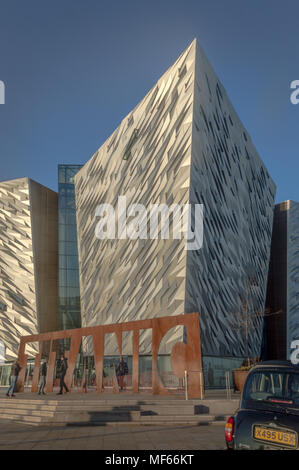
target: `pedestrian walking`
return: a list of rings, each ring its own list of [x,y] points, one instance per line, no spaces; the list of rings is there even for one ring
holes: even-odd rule
[[[125,375],[129,374],[128,373],[128,366],[126,362],[124,361],[122,355],[120,358],[120,361],[116,371],[116,374],[118,378],[118,383],[121,391],[122,390],[123,390],[125,386],[124,381]]]
[[[60,385],[60,389],[59,393],[56,394],[59,395],[63,394],[63,390],[64,388],[67,394],[69,391],[64,381],[64,378],[66,374],[68,366],[67,363],[67,358],[66,358],[62,355],[61,354],[60,370],[61,368]]]
[[[45,395],[44,389],[46,384],[47,368],[47,360],[45,357],[44,360],[40,370],[40,380],[38,394],[41,395],[41,394]]]
[[[9,398],[15,397],[14,392],[18,376],[19,372],[21,369],[21,368],[17,359],[13,364],[11,369],[10,378],[10,385],[7,391],[6,396],[11,397]]]

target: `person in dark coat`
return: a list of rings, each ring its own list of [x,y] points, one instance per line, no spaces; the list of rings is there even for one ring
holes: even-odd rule
[[[13,364],[11,369],[10,378],[10,385],[7,391],[6,396],[10,397],[11,398],[15,396],[13,392],[14,392],[18,376],[19,372],[20,372],[21,368],[17,359]]]
[[[61,358],[60,367],[61,372],[60,381],[60,390],[58,394],[57,395],[63,394],[63,390],[64,388],[67,394],[69,391],[64,381],[65,376],[67,371],[68,366],[67,363],[67,358],[65,358],[62,354]]]
[[[38,393],[39,395],[44,394],[45,394],[44,389],[46,384],[47,368],[47,359],[45,358],[41,367],[40,372],[40,381]]]
[[[121,391],[122,390],[123,390],[125,385],[124,382],[125,375],[129,374],[128,373],[128,366],[127,364],[123,359],[121,355],[120,360],[120,361],[116,371],[116,374],[118,378],[118,383]]]

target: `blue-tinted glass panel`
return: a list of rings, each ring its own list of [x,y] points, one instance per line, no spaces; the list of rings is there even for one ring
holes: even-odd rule
[[[65,256],[61,256],[60,254],[59,259],[59,269],[66,269],[67,267],[67,257]]]
[[[58,183],[65,183],[65,167],[63,167],[59,166],[58,169]]]
[[[65,256],[66,264],[66,268],[69,269],[78,269],[78,257],[76,256],[67,256],[66,258]]]
[[[79,274],[78,270],[68,270],[67,273],[67,285],[70,287],[77,287],[79,284]]]
[[[59,320],[61,329],[66,329],[77,328],[81,326],[80,301],[77,240],[74,177],[83,165],[59,165],[58,170],[59,228]]]
[[[62,286],[67,286],[67,270],[65,269],[59,269],[59,285]]]
[[[77,236],[76,227],[75,225],[71,225],[61,224],[59,227],[59,241],[74,242],[77,244]]]

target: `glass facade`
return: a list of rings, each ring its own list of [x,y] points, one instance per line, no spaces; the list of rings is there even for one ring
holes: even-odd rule
[[[203,368],[204,382],[205,389],[222,389],[226,388],[226,373],[229,372],[229,377],[231,388],[233,385],[233,370],[241,366],[244,362],[244,358],[232,357],[223,357],[203,356],[202,361]]]
[[[76,215],[74,177],[79,170],[81,169],[82,165],[58,165],[58,213],[59,219],[58,223],[59,241],[59,317],[59,328],[63,330],[66,329],[81,328],[80,300],[79,275],[77,240]]]

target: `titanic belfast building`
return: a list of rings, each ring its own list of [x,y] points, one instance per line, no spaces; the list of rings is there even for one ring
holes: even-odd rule
[[[245,357],[259,357],[261,347],[272,229],[276,187],[227,95],[198,42],[195,39],[139,103],[122,121],[113,133],[74,177],[75,187],[82,327],[198,312],[200,317],[201,339],[204,371],[208,386],[220,385],[225,371],[240,365]],[[169,217],[169,237],[165,236],[161,213],[174,205],[181,207],[190,205],[189,226],[195,230],[195,206],[201,207],[203,237],[197,249],[187,249],[185,237],[174,237],[175,219],[172,213]],[[107,229],[107,238],[97,236],[97,228],[103,219],[103,213],[98,209],[105,204],[107,225],[112,221],[107,215],[116,214],[129,224],[138,211],[145,219],[142,236],[138,227],[139,236],[126,236],[125,231]],[[169,356],[173,345],[184,337],[183,327],[171,329],[158,352],[164,357],[164,368],[168,368]],[[145,359],[151,355],[150,330],[140,334],[140,355]],[[151,237],[148,222],[152,207],[157,205],[164,210],[157,209],[159,222],[155,236]],[[112,336],[106,339],[105,354],[117,356],[117,346]],[[123,338],[123,354],[131,356],[131,340]],[[244,334],[245,324],[249,325],[248,337]],[[119,206],[125,197],[126,206]]]
[[[0,182],[0,342],[1,348],[0,363],[11,362],[17,358],[20,338],[24,336],[58,330],[57,300],[58,296],[58,281],[57,277],[58,269],[58,202],[57,193],[29,178],[19,178],[12,180]],[[26,352],[30,358],[39,352],[37,343],[28,344]],[[7,378],[2,370],[0,370],[0,385],[4,383]]]

